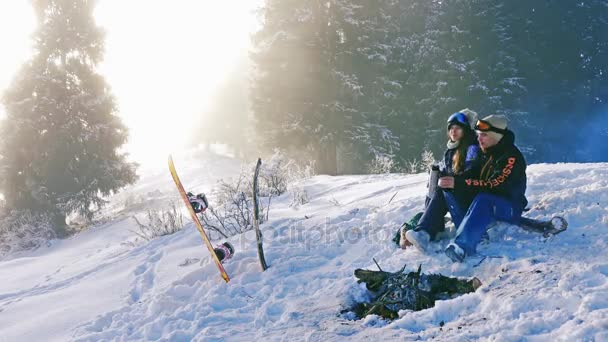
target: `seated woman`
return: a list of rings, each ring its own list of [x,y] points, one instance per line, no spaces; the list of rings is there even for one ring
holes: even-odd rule
[[[477,113],[468,109],[464,109],[450,116],[447,122],[448,139],[446,152],[440,167],[440,175],[445,176],[452,176],[456,178],[465,178],[479,172],[481,153],[473,126],[477,119]],[[437,239],[437,234],[445,230],[444,218],[447,212],[450,212],[454,224],[458,226],[465,214],[474,196],[469,190],[459,189],[444,189],[437,187],[427,203],[425,210],[414,229],[406,231],[404,235],[404,244],[412,244],[417,248],[423,251],[427,248],[429,241]],[[451,196],[459,206],[449,206],[446,201],[446,196]]]

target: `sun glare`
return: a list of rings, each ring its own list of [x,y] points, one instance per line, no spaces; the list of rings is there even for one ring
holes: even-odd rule
[[[133,159],[142,163],[165,163],[167,154],[183,147],[197,117],[203,114],[215,87],[230,70],[239,58],[247,53],[250,35],[255,23],[255,17],[252,12],[254,1],[211,1],[141,0],[119,1],[105,0],[99,2],[95,16],[97,21],[106,31],[106,50],[105,59],[99,69],[107,78],[118,101],[121,116],[130,129],[130,140],[127,148],[131,153]]]
[[[0,92],[3,92],[9,85],[22,63],[28,59],[31,54],[31,42],[30,38],[35,28],[35,16],[28,1],[2,1],[0,4],[0,41],[3,47],[0,57]],[[4,114],[4,108],[0,105],[0,119]]]
[[[95,21],[106,30],[105,57],[98,70],[106,77],[118,102],[119,114],[130,130],[130,139],[125,149],[130,152],[132,159],[141,163],[164,163],[168,153],[181,149],[184,145],[193,125],[204,112],[216,87],[242,57],[247,54],[250,36],[256,25],[253,9],[260,4],[260,0],[236,0],[214,1],[184,0],[132,0],[126,1],[100,0],[95,11]],[[31,36],[36,27],[35,17],[29,1],[15,1],[0,1],[0,40],[3,45],[3,51],[0,55],[0,93],[7,88],[21,65],[30,57],[32,43]],[[0,105],[0,119],[4,114],[4,108]]]

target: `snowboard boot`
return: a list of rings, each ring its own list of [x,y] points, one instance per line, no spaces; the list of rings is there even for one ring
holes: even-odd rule
[[[405,235],[406,239],[420,251],[424,252],[428,249],[430,241],[430,235],[426,231],[422,230],[417,231],[413,230],[408,230]]]
[[[463,249],[461,247],[454,243],[450,243],[447,247],[445,251],[445,254],[454,262],[463,262],[463,261],[465,257],[465,253]]]
[[[224,243],[215,247],[214,250],[218,259],[222,262],[229,259],[233,256],[234,252],[234,247],[228,242],[224,242]]]

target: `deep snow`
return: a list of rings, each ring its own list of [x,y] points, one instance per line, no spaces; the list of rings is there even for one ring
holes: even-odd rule
[[[66,240],[54,241],[51,246],[7,257],[0,264],[0,341],[201,340],[413,340],[417,339],[456,340],[545,341],[608,340],[608,164],[539,164],[528,167],[528,198],[533,209],[526,216],[543,219],[559,213],[569,220],[569,230],[548,240],[503,223],[490,230],[491,242],[479,248],[483,257],[472,257],[462,264],[453,264],[442,252],[445,243],[436,243],[428,255],[412,249],[401,250],[390,240],[398,227],[422,208],[427,175],[316,176],[301,182],[311,201],[297,208],[290,207],[291,193],[272,202],[269,222],[262,225],[269,270],[261,273],[253,231],[230,239],[238,253],[224,265],[232,280],[225,285],[193,225],[189,222],[183,231],[148,242],[135,240],[135,222],[120,207],[129,194],[177,198],[168,170],[158,170],[115,199],[107,212],[111,220]],[[355,322],[338,313],[354,301],[368,298],[363,285],[357,284],[352,272],[357,268],[375,269],[374,257],[384,270],[396,271],[406,264],[409,271],[422,264],[423,271],[480,279],[484,285],[475,293],[436,303],[436,307],[418,312],[402,312],[402,317],[390,323],[372,315]],[[201,161],[201,159],[176,159],[176,166],[187,188],[207,192],[218,177],[238,173],[238,164],[228,158]]]

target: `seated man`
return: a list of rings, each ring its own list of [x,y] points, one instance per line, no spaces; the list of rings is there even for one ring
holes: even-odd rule
[[[467,255],[475,254],[477,245],[481,240],[489,225],[497,220],[517,224],[527,203],[525,195],[526,185],[526,163],[521,152],[514,144],[514,133],[507,129],[507,122],[504,116],[491,115],[482,120],[478,120],[475,129],[478,134],[478,139],[482,152],[482,168],[478,178],[440,177],[438,186],[442,188],[450,188],[474,190],[476,194],[471,204],[459,224],[455,238],[446,248],[445,253],[453,262],[462,262]],[[458,205],[452,202],[448,205]]]

